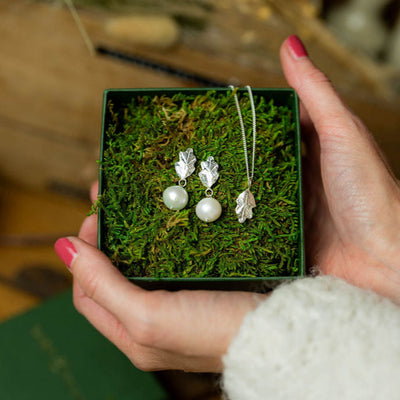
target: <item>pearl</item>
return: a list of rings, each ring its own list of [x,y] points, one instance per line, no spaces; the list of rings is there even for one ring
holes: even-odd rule
[[[163,200],[165,204],[169,209],[176,210],[180,210],[184,208],[188,202],[188,193],[183,187],[179,186],[171,186],[164,190],[163,195]]]
[[[220,216],[222,212],[222,208],[220,204],[216,199],[209,197],[203,199],[197,204],[196,209],[196,214],[201,221],[208,222],[213,222],[217,220]]]

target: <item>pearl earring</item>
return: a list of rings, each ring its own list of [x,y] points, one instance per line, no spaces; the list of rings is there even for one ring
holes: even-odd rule
[[[213,194],[213,190],[211,188],[218,179],[219,178],[218,169],[218,165],[212,156],[209,156],[206,161],[201,162],[201,166],[202,170],[199,174],[200,179],[203,185],[207,188],[205,192],[206,197],[199,202],[196,207],[196,214],[201,221],[208,222],[214,222],[221,216],[222,208],[220,204],[216,199],[212,198]]]
[[[185,151],[179,153],[179,161],[175,163],[175,170],[180,179],[179,181],[179,185],[171,186],[164,190],[163,195],[163,200],[165,204],[169,209],[176,210],[181,210],[187,205],[189,196],[187,192],[184,188],[187,183],[186,178],[190,176],[194,172],[195,168],[194,165],[196,161],[196,157],[194,156],[192,148],[189,148]]]

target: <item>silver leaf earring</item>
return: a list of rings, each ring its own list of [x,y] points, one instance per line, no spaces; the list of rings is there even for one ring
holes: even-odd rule
[[[196,214],[201,221],[208,222],[213,222],[217,220],[220,216],[222,212],[222,208],[220,204],[213,196],[213,191],[211,188],[219,178],[218,169],[218,165],[212,156],[209,156],[207,161],[201,162],[201,166],[202,170],[199,174],[200,179],[203,185],[208,188],[205,191],[206,198],[202,199],[196,206]]]
[[[186,178],[190,176],[194,172],[195,168],[196,157],[194,156],[192,148],[189,148],[185,151],[179,153],[179,161],[175,163],[175,170],[180,179],[178,185],[171,186],[164,190],[163,195],[163,200],[165,204],[169,209],[176,210],[181,210],[187,205],[189,197],[187,192],[184,188],[187,183]]]

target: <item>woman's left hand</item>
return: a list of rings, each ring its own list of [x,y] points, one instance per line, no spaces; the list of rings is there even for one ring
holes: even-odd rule
[[[56,244],[56,249],[61,258],[69,267],[74,277],[74,302],[77,309],[106,337],[125,353],[135,366],[143,370],[176,369],[201,372],[218,372],[222,370],[222,357],[226,352],[231,340],[238,330],[246,313],[255,308],[265,295],[243,292],[201,291],[186,291],[170,292],[162,290],[148,291],[140,288],[129,281],[115,268],[107,257],[96,248],[97,234],[97,217],[93,215],[85,219],[80,231],[79,238],[62,238]],[[92,199],[97,196],[97,186],[92,189]]]

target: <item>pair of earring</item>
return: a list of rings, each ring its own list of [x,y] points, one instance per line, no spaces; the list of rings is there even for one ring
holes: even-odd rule
[[[179,153],[179,161],[175,163],[175,170],[180,179],[178,185],[168,187],[163,193],[163,201],[168,208],[174,210],[181,210],[187,205],[189,197],[187,192],[184,188],[187,183],[187,179],[195,170],[195,164],[197,160],[193,153],[193,149],[189,148],[185,151]],[[212,187],[218,179],[218,165],[212,156],[209,156],[207,160],[201,162],[201,169],[199,176],[202,183],[206,188],[205,193],[206,197],[199,202],[196,207],[196,214],[201,221],[208,222],[213,222],[219,218],[222,212],[222,208],[220,204],[213,196],[213,192]]]

